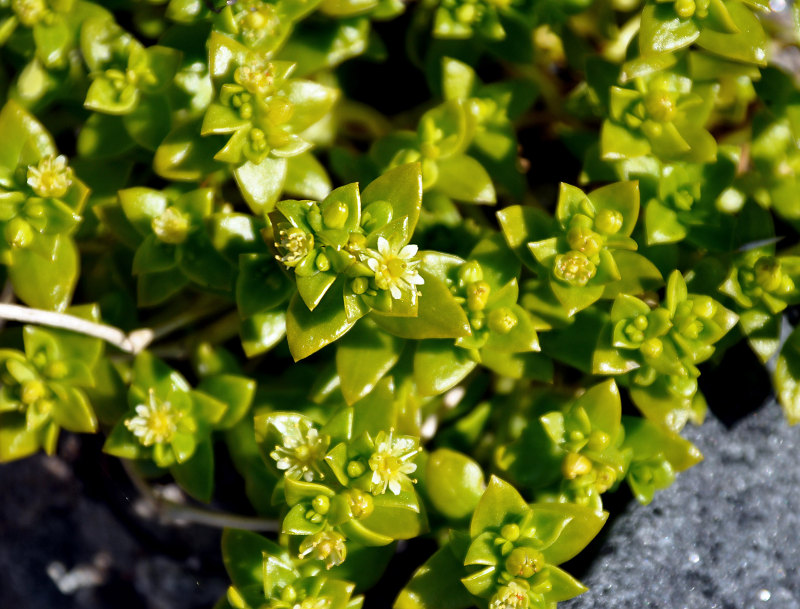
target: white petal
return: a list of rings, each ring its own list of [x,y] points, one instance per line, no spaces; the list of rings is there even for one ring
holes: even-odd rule
[[[405,463],[400,466],[398,472],[405,474],[410,474],[415,472],[418,466],[414,463]]]
[[[379,472],[377,470],[375,471],[374,471],[372,476],[371,481],[374,484],[378,484],[381,482],[382,478]]]
[[[388,240],[384,237],[378,237],[378,250],[382,257],[385,258],[389,257],[391,254],[391,249]]]
[[[398,495],[400,494],[401,490],[401,486],[399,482],[395,479],[393,479],[388,482],[389,489],[393,494]]]
[[[379,269],[379,262],[374,258],[370,258],[366,261],[368,266],[373,272],[377,273]]]
[[[424,283],[424,279],[420,274],[416,273],[407,278],[407,279],[411,284],[418,285],[423,285]]]
[[[393,283],[390,287],[390,291],[393,299],[399,299],[402,297],[402,293],[398,286],[394,284]]]
[[[414,244],[409,244],[402,248],[397,257],[404,259],[408,259],[412,258],[417,254],[418,250],[418,246]]]

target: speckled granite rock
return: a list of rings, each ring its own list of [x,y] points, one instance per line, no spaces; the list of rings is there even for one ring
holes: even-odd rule
[[[788,428],[777,405],[772,403],[744,418],[728,430],[713,416],[700,428],[687,429],[685,435],[700,448],[706,461],[679,476],[673,486],[657,495],[651,506],[632,504],[610,526],[596,559],[581,578],[591,591],[562,606],[567,609],[800,609],[800,427]]]

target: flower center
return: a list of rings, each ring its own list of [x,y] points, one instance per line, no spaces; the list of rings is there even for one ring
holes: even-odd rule
[[[251,93],[265,97],[271,92],[274,82],[273,71],[272,64],[256,59],[252,59],[247,63],[237,68],[234,73],[234,80],[240,85],[244,87]]]
[[[181,414],[173,411],[172,405],[168,402],[158,400],[152,390],[150,391],[148,403],[136,405],[136,416],[124,421],[125,426],[135,435],[143,446],[150,446],[170,442],[174,436]]]
[[[189,219],[174,207],[169,207],[159,216],[152,220],[151,225],[153,231],[158,239],[163,242],[169,244],[178,244],[182,243],[186,240],[190,226]]]
[[[295,266],[304,259],[313,248],[314,244],[314,240],[312,235],[298,228],[289,228],[279,230],[280,241],[276,243],[276,247],[286,253],[277,258],[288,267]]]
[[[41,159],[37,166],[28,166],[27,183],[39,197],[56,198],[64,196],[72,184],[73,173],[67,164],[67,158],[62,155],[55,157],[50,156]]]
[[[556,278],[575,286],[584,286],[596,275],[596,267],[583,253],[573,250],[565,254],[556,257],[554,272]]]

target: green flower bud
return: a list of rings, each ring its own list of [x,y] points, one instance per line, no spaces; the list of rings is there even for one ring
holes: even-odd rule
[[[607,234],[615,234],[620,230],[623,224],[623,216],[619,211],[605,208],[607,209],[601,209],[597,214],[594,221],[595,228],[602,233]]]
[[[617,474],[611,467],[603,465],[597,471],[597,476],[594,485],[598,492],[603,493],[607,491],[616,482]]]
[[[653,337],[643,342],[640,348],[641,352],[648,358],[654,359],[660,356],[663,351],[663,344],[660,339]]]
[[[52,379],[62,379],[68,374],[69,370],[67,366],[64,362],[60,361],[49,362],[44,371],[46,376]]]
[[[40,199],[32,198],[34,199],[29,199],[24,208],[24,215],[29,218],[44,218],[47,212],[45,207],[42,203]]]
[[[485,314],[481,311],[479,311],[474,313],[469,316],[469,320],[471,327],[475,330],[480,330],[483,328],[485,321]]]
[[[330,501],[328,497],[324,495],[317,495],[312,501],[312,507],[316,513],[324,515],[329,511],[330,507]]]
[[[483,281],[484,277],[482,269],[480,265],[477,261],[470,261],[460,265],[458,272],[458,280],[461,285],[467,285],[478,282]]]
[[[358,277],[353,280],[351,284],[351,288],[354,294],[360,295],[365,293],[369,287],[369,282],[367,278],[363,277]]]
[[[363,234],[355,232],[351,232],[349,236],[347,246],[347,248],[350,252],[355,253],[362,251],[366,246],[366,238]]]
[[[582,475],[584,475],[592,471],[593,465],[591,461],[585,456],[575,453],[568,453],[565,457],[562,463],[562,473],[567,480],[572,480]]]
[[[587,445],[587,449],[594,451],[601,451],[607,448],[611,441],[609,434],[600,430],[594,430],[590,435]]]
[[[353,460],[348,463],[346,468],[347,474],[350,478],[357,478],[364,474],[366,467],[364,464],[357,460]]]
[[[516,541],[520,535],[520,530],[518,524],[511,523],[503,526],[501,530],[501,537],[507,541],[512,542]]]
[[[484,281],[476,281],[478,282],[468,284],[466,289],[467,295],[467,306],[470,311],[479,311],[484,309],[487,303],[491,290],[489,284]]]
[[[670,92],[660,89],[655,89],[646,94],[644,100],[645,108],[648,115],[657,122],[664,123],[672,121],[675,117],[677,110],[674,96]]]
[[[153,219],[151,223],[152,229],[158,239],[163,242],[169,244],[179,244],[184,242],[187,238],[190,226],[189,219],[184,216],[179,210],[173,207],[168,207],[161,215]]]
[[[272,125],[281,125],[290,121],[294,113],[294,105],[287,99],[283,97],[277,97],[269,101],[269,107],[267,119]]]
[[[633,325],[628,325],[625,329],[625,333],[630,340],[635,343],[641,343],[644,339],[644,333],[638,329]]]
[[[28,380],[23,383],[20,392],[20,398],[23,404],[28,405],[34,404],[46,396],[48,392],[46,386],[42,381],[36,380]]]
[[[330,268],[330,262],[327,256],[323,253],[319,253],[315,260],[315,264],[318,270],[323,271],[328,271]]]
[[[322,211],[323,222],[328,228],[335,229],[340,229],[344,227],[349,215],[349,211],[346,204],[340,201],[329,202]]]
[[[297,599],[297,593],[295,589],[292,585],[288,585],[281,590],[280,597],[281,601],[289,604],[294,603]]]
[[[545,563],[542,553],[534,549],[525,547],[520,547],[514,549],[505,561],[505,570],[514,577],[519,577],[528,579],[541,570]]]
[[[688,19],[695,15],[696,5],[694,0],[676,0],[674,4],[676,12],[680,18],[684,19]]]
[[[34,230],[27,221],[19,217],[14,217],[4,226],[4,237],[7,244],[11,247],[21,249],[29,246],[32,242],[34,238]]]
[[[491,331],[502,335],[507,334],[517,325],[518,319],[514,312],[509,307],[502,307],[493,310],[489,313],[488,318],[489,327]]]
[[[557,279],[574,286],[584,286],[596,275],[596,267],[583,253],[572,250],[565,254],[556,256],[554,270],[554,274]]]
[[[590,229],[578,226],[570,228],[567,234],[567,240],[571,249],[582,252],[589,257],[596,255],[600,250],[602,245],[596,233]]]
[[[463,24],[468,25],[474,22],[477,17],[476,7],[471,4],[463,4],[457,8],[455,12],[456,20]]]
[[[646,330],[648,326],[648,321],[646,315],[638,315],[633,322],[634,327],[639,330],[642,331]]]
[[[781,286],[783,276],[780,259],[770,256],[765,256],[757,260],[753,268],[755,282],[767,292],[776,292]],[[705,315],[702,317],[710,317],[710,315]]]
[[[11,7],[19,20],[23,25],[30,28],[44,20],[49,13],[45,0],[12,0]]]

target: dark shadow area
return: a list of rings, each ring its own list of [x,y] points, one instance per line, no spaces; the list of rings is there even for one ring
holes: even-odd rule
[[[726,350],[722,359],[713,366],[709,365],[703,366],[699,382],[700,389],[704,395],[711,411],[726,427],[730,428],[746,416],[760,409],[772,392],[771,381],[765,368],[753,353],[746,341],[742,340]]]

